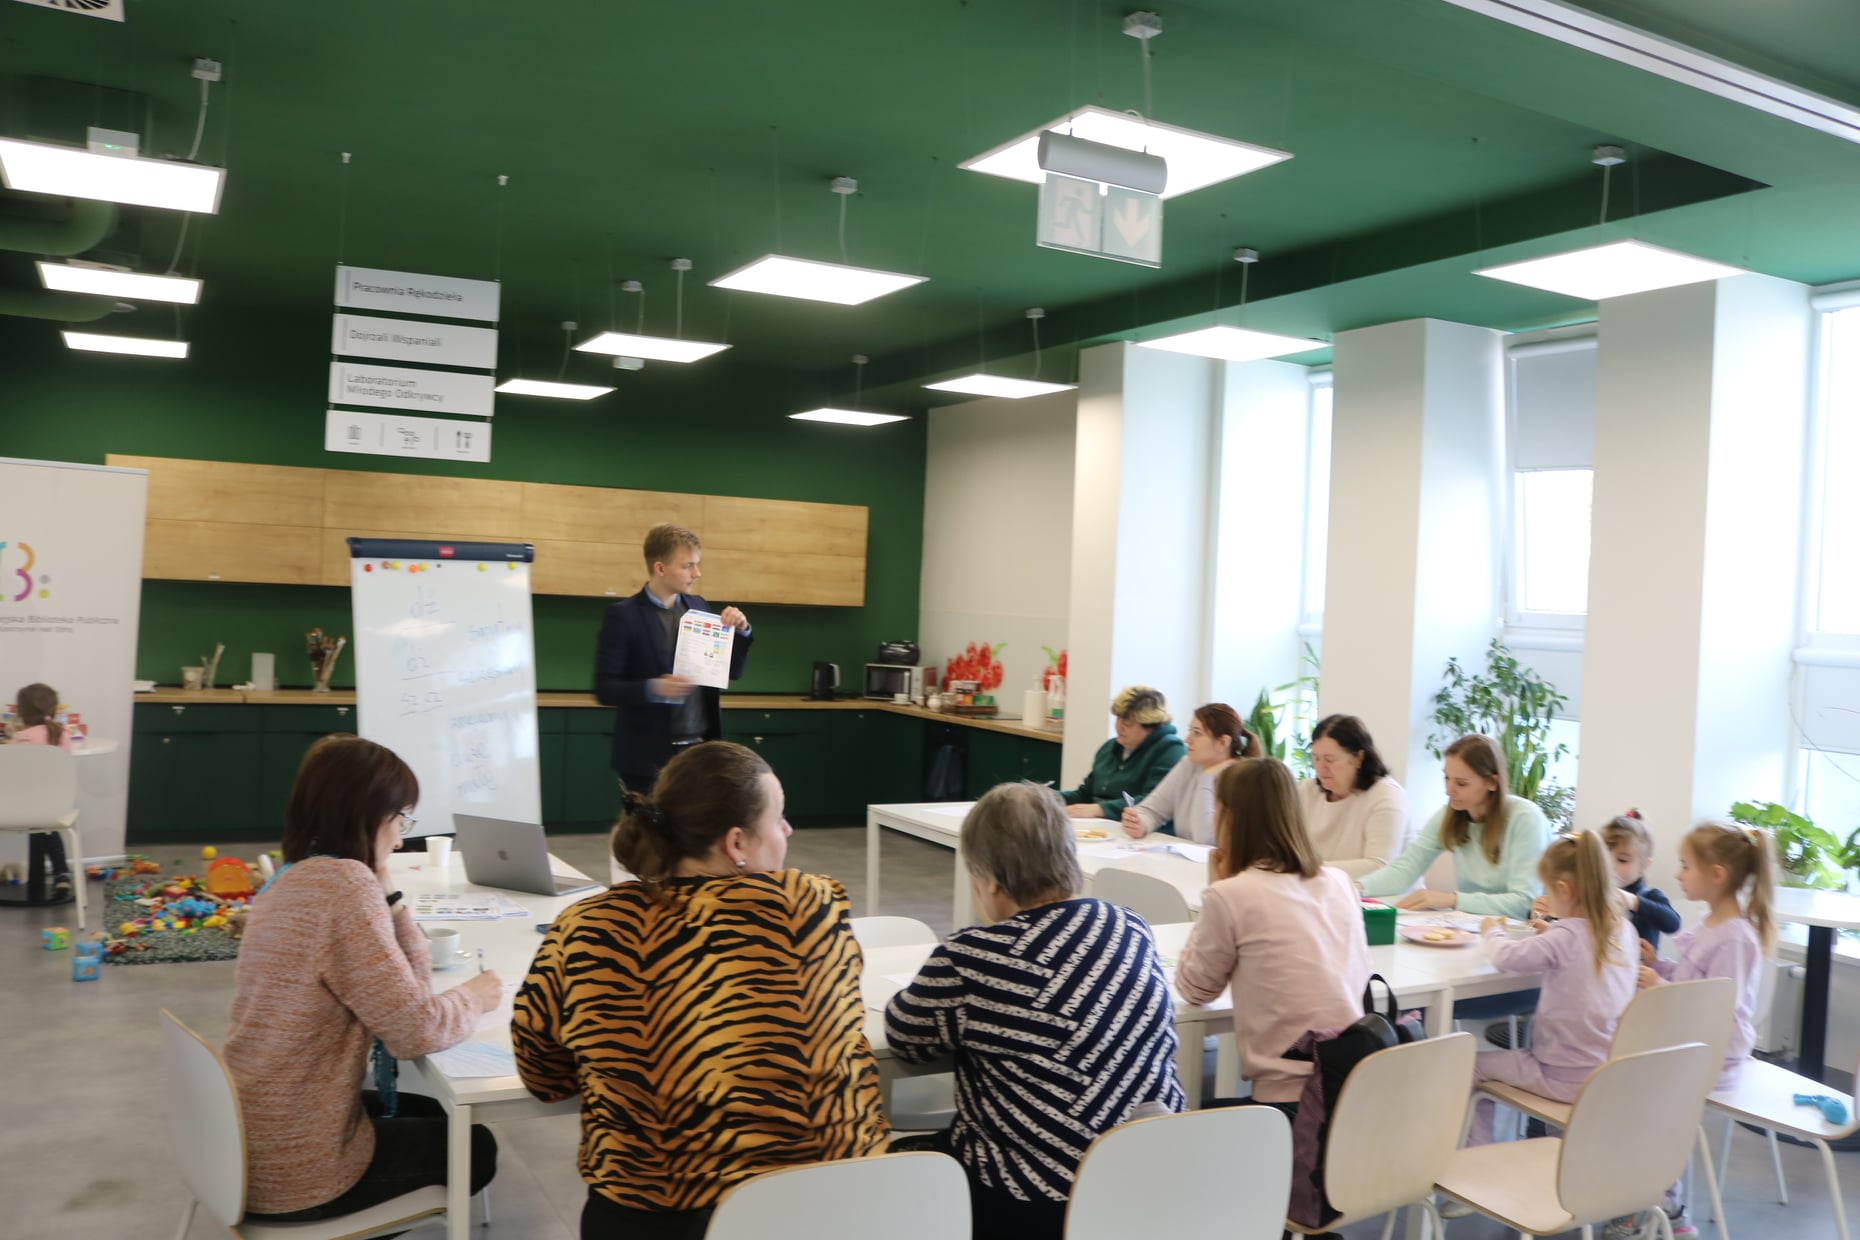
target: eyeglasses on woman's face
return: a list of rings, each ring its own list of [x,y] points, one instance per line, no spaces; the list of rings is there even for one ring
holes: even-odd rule
[[[417,818],[412,814],[410,809],[403,809],[399,814],[401,837],[409,836],[417,823]]]

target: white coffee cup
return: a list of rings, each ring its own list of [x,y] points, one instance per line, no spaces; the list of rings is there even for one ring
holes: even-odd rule
[[[449,836],[433,836],[426,841],[429,858],[434,865],[443,868],[449,866],[452,856],[453,838]]]
[[[454,967],[461,961],[461,934],[457,929],[441,927],[431,927],[424,930],[429,941],[434,969],[448,969]]]

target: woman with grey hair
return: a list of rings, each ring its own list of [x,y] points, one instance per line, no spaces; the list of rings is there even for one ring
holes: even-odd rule
[[[1114,734],[1095,754],[1090,772],[1078,788],[1064,793],[1067,815],[1076,818],[1120,819],[1126,808],[1147,798],[1186,754],[1186,746],[1175,730],[1162,692],[1149,686],[1133,685],[1120,691],[1109,707],[1114,719]]]
[[[960,832],[977,912],[990,924],[960,929],[934,950],[913,982],[890,1001],[885,1014],[888,1041],[900,1060],[918,1062],[954,1053],[956,1064],[956,1118],[942,1145],[964,1165],[970,1182],[974,1240],[1060,1240],[1076,1165],[1094,1137],[1132,1117],[1137,1107],[1171,1112],[1184,1109],[1184,1096],[1176,1074],[1172,1003],[1152,937],[1142,919],[1123,908],[1079,895],[1082,882],[1070,823],[1052,790],[1025,781],[996,786],[975,803]]]

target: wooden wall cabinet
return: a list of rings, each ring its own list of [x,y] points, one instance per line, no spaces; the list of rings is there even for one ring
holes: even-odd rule
[[[150,480],[143,576],[160,579],[347,585],[350,579],[348,537],[530,542],[537,548],[531,588],[538,594],[620,597],[634,592],[645,576],[640,545],[649,526],[665,520],[695,529],[705,544],[703,592],[732,602],[838,606],[863,606],[868,509],[854,506],[454,477],[267,466],[109,454],[107,464],[148,470]]]

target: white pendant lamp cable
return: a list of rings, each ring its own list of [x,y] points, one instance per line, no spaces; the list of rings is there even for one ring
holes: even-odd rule
[[[1041,348],[1039,333],[1039,324],[1045,315],[1043,308],[1036,307],[1027,309],[1026,316],[1030,325],[1034,356],[1034,362],[1032,378],[1036,381],[1040,380],[1042,363]]]
[[[209,94],[210,78],[202,76],[200,80],[200,98],[195,131],[185,162],[192,163],[196,161],[202,142],[209,105]],[[194,212],[184,212],[174,252],[164,274],[172,276],[176,273]]]

